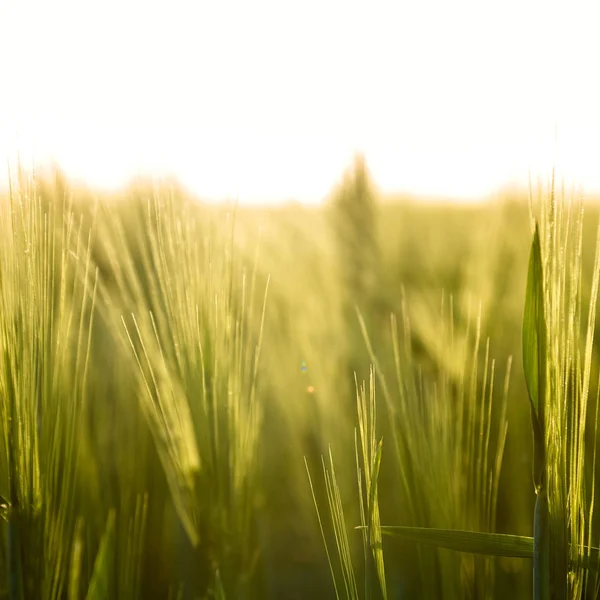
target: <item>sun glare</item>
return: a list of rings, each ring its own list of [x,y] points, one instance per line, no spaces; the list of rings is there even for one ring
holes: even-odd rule
[[[0,94],[0,159],[14,158],[18,150],[25,163],[55,160],[70,176],[98,187],[115,188],[137,174],[173,175],[202,197],[214,199],[237,197],[241,202],[319,201],[327,194],[356,150],[364,153],[375,180],[383,192],[444,195],[467,200],[479,198],[508,183],[524,182],[529,172],[544,174],[556,163],[560,173],[591,191],[599,191],[600,87],[595,80],[595,58],[600,56],[600,38],[594,30],[594,2],[551,3],[522,0],[491,4],[473,0],[403,2],[320,0],[293,2],[274,0],[199,2],[138,2],[123,0],[91,4],[71,1],[9,0],[0,5],[0,58],[6,93]]]

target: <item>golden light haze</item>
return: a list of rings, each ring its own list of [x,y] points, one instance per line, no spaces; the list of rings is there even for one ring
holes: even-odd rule
[[[364,152],[373,176],[381,191],[457,196],[467,200],[483,196],[506,183],[526,181],[528,170],[545,176],[555,160],[560,174],[591,192],[600,191],[600,36],[596,33],[600,7],[594,2],[423,0],[398,1],[284,0],[153,1],[107,0],[100,2],[3,0],[0,4],[0,158],[5,164],[18,148],[25,162],[55,159],[70,176],[101,187],[115,187],[139,173],[173,174],[196,193],[211,198],[238,197],[241,202],[296,200],[318,203],[329,191],[356,150]],[[4,167],[0,181],[7,181]]]

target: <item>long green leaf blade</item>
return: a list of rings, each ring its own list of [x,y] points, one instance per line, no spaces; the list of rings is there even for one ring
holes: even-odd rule
[[[428,528],[405,526],[381,526],[382,534],[400,537],[406,540],[432,545],[441,548],[467,553],[520,558],[534,558],[534,538],[529,536],[447,529]],[[596,547],[586,548],[584,554],[580,554],[572,560],[572,565],[592,570],[597,570],[600,553],[600,548]],[[362,525],[355,529],[365,529]]]
[[[546,325],[544,307],[544,288],[540,238],[538,225],[536,223],[530,254],[523,324],[523,366],[530,403],[534,442],[534,483],[537,490],[542,486],[545,461],[544,419],[544,409],[546,369]]]
[[[398,536],[411,541],[433,545],[438,547],[462,552],[495,556],[533,558],[533,538],[528,536],[480,532],[461,530],[416,527],[404,526],[381,526],[382,533],[393,536]]]
[[[530,252],[523,324],[523,364],[527,388],[535,414],[539,418],[539,396],[540,378],[538,356],[540,350],[539,327],[540,317],[543,317],[543,275],[541,255],[541,249],[538,225],[536,224]]]

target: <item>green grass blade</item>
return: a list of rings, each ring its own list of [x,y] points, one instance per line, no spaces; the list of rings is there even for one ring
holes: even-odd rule
[[[445,529],[428,528],[404,526],[381,526],[382,534],[399,537],[405,540],[432,545],[441,548],[468,553],[519,558],[534,558],[534,538],[529,536]],[[585,549],[585,554],[580,554],[572,560],[572,567],[579,567],[597,571],[600,554],[600,548],[596,547]],[[365,529],[365,526],[359,526],[355,529]]]
[[[537,489],[542,485],[545,459],[544,420],[544,409],[546,369],[546,325],[544,309],[544,293],[543,270],[539,230],[536,224],[533,240],[531,246],[523,323],[523,365],[530,403],[534,440],[534,483]]]
[[[543,307],[543,275],[541,257],[541,251],[538,226],[536,225],[530,252],[523,324],[523,364],[528,392],[536,416],[539,416],[539,381],[540,377],[537,358],[540,346],[538,321]]]
[[[337,585],[335,572],[329,551],[320,513],[318,504],[306,457],[304,457],[305,466],[307,473],[315,509],[324,546],[334,588],[336,600],[340,599]]]
[[[383,440],[381,439],[378,443],[373,460],[369,496],[369,519],[371,539],[371,543],[376,570],[384,600],[387,600],[387,592],[385,576],[385,569],[383,552],[381,535],[379,506],[378,495],[378,481],[381,462]],[[371,386],[375,385],[372,380]]]
[[[113,572],[113,554],[111,550],[114,546],[115,538],[115,514],[113,510],[109,515],[105,533],[101,542],[95,562],[91,580],[85,600],[107,600],[111,598],[111,583]]]
[[[415,542],[429,544],[438,547],[462,552],[485,555],[524,558],[532,558],[534,546],[532,537],[506,534],[490,533],[460,530],[427,528],[404,526],[381,526],[382,533],[387,535],[396,536]]]
[[[382,439],[378,443],[375,455],[373,459],[373,463],[369,494],[369,501],[370,517],[369,521],[372,527],[373,526],[374,512],[377,490],[377,485],[381,461],[382,451]]]

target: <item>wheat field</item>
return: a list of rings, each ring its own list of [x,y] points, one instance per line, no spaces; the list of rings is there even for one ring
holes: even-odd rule
[[[0,502],[0,597],[9,599],[190,598],[472,598],[590,598],[598,596],[598,515],[595,511],[599,358],[595,322],[598,281],[597,207],[580,203],[550,184],[481,205],[430,205],[380,197],[363,161],[357,159],[323,207],[286,206],[275,208],[203,205],[175,184],[137,182],[111,197],[73,186],[59,173],[43,177],[18,171],[0,205]]]

